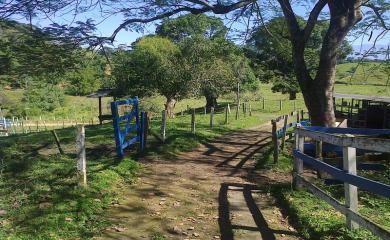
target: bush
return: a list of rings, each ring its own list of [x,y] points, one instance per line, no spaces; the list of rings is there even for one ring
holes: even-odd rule
[[[50,112],[59,107],[64,106],[64,95],[63,90],[56,86],[51,84],[38,84],[33,86],[32,86],[24,92],[24,95],[22,100],[26,105],[26,114],[29,113]]]

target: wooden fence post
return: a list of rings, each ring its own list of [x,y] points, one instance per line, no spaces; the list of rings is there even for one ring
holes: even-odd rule
[[[281,150],[285,149],[284,148],[286,135],[287,129],[287,125],[289,116],[287,115],[285,115],[284,120],[283,133],[282,137]]]
[[[235,119],[238,120],[239,118],[239,113],[240,115],[239,110],[240,107],[238,103],[236,109],[236,114]]]
[[[228,108],[225,108],[225,124],[227,125],[229,122],[229,112]]]
[[[251,104],[249,104],[249,116],[252,116],[252,113]]]
[[[196,130],[195,121],[195,109],[192,109],[191,120],[191,133],[194,134],[195,134]]]
[[[86,160],[85,141],[85,129],[83,125],[77,125],[77,135],[76,139],[77,153],[78,158],[77,167],[80,182],[84,187],[87,185],[86,168]]]
[[[23,119],[21,123],[22,129],[22,133],[26,133],[25,130],[24,126],[24,122]]]
[[[265,100],[266,99],[262,98],[262,109],[265,110]]]
[[[303,162],[302,160],[298,158],[294,158],[293,175],[293,187],[296,189],[301,189],[302,187],[296,175],[301,175],[303,172]],[[300,136],[297,132],[295,135],[295,149],[303,153],[304,151],[304,143],[305,139],[304,136]]]
[[[356,150],[355,148],[347,147],[343,147],[343,170],[350,174],[356,175]],[[344,183],[345,199],[345,203],[346,207],[355,212],[357,212],[358,202],[358,198],[357,187],[347,183]],[[358,228],[358,224],[352,220],[347,211],[346,217],[347,225],[348,229],[356,229]]]
[[[316,141],[316,157],[318,160],[322,160],[322,141]],[[318,178],[322,178],[322,171],[318,170],[317,171],[317,176]]]
[[[214,118],[214,107],[211,107],[210,110],[210,128],[213,128]]]
[[[304,110],[301,110],[301,120],[305,119],[304,118]]]
[[[278,140],[276,130],[277,132],[277,124],[276,120],[271,120],[272,128],[272,140],[274,149],[273,154],[274,163],[277,163],[278,161],[278,151],[279,153],[278,144]]]
[[[166,115],[166,110],[163,110],[162,113],[162,117],[161,130],[160,128],[162,142],[165,143],[166,137],[166,119],[167,113]]]
[[[54,138],[59,151],[62,156],[64,153],[64,152],[60,144],[60,141],[56,132],[54,131],[56,130],[53,130],[51,131]]]
[[[283,107],[283,103],[282,100],[279,100],[279,111],[282,111]]]

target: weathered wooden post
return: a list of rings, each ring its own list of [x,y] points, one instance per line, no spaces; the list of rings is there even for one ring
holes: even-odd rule
[[[227,107],[225,109],[225,124],[227,125],[229,122],[229,111]]]
[[[167,115],[166,110],[163,110],[162,113],[162,117],[161,128],[160,130],[162,142],[165,143],[166,137],[166,117]]]
[[[52,130],[51,132],[54,138],[59,151],[62,156],[64,153],[64,152],[60,144],[60,141],[56,132],[54,131],[56,130]]]
[[[283,107],[283,103],[282,100],[279,100],[279,111],[282,111]]]
[[[76,144],[78,160],[77,165],[78,174],[79,178],[79,183],[83,185],[82,186],[86,187],[87,183],[86,168],[86,160],[85,141],[85,129],[83,125],[77,125]]]
[[[252,111],[251,104],[249,104],[249,116],[252,116]]]
[[[210,112],[210,128],[213,128],[214,118],[214,107],[211,107]]]
[[[230,104],[228,102],[227,107],[229,115],[231,112]]]
[[[289,116],[287,115],[285,115],[284,120],[283,133],[282,137],[281,150],[285,149],[284,148],[286,135],[287,129],[287,125]]]
[[[323,150],[322,145],[323,147],[322,142],[323,141],[316,141],[316,157],[318,160],[322,160],[322,148]],[[322,178],[322,171],[318,170],[317,171],[317,176],[318,178]]]
[[[238,120],[239,118],[239,113],[240,115],[239,111],[239,107],[240,107],[238,103],[236,109],[236,114],[235,119]]]
[[[262,109],[265,110],[265,100],[266,99],[262,98]]]
[[[246,103],[243,103],[243,112],[245,118],[247,114],[247,110]]]
[[[356,175],[356,149],[351,147],[343,147],[343,169],[348,173],[354,175]],[[346,183],[344,183],[345,199],[345,204],[347,208],[354,212],[357,212],[358,204],[358,196],[357,187],[353,185]],[[352,220],[350,216],[347,211],[346,217],[347,225],[348,229],[354,230],[353,229],[358,229],[358,224]]]
[[[301,175],[303,172],[303,162],[302,160],[298,158],[294,158],[293,173],[293,185],[295,189],[301,189],[302,187],[296,175]],[[297,127],[295,135],[295,149],[301,152],[302,154],[304,151],[304,145],[305,137],[298,134],[298,131],[299,127]]]
[[[26,133],[25,130],[24,125],[24,121],[22,119],[21,125],[22,129],[22,133]]]
[[[196,131],[195,126],[195,109],[192,109],[191,120],[191,133],[194,134],[195,134]]]
[[[278,161],[278,151],[279,153],[278,144],[278,140],[276,130],[277,132],[277,123],[275,119],[271,120],[272,128],[272,139],[274,151],[273,150],[273,155],[274,163],[277,163]]]

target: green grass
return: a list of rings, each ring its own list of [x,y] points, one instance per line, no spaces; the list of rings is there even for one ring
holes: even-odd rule
[[[128,158],[119,162],[112,153],[113,144],[107,139],[112,137],[110,126],[87,128],[87,168],[88,188],[78,186],[78,180],[74,150],[74,129],[59,130],[58,133],[65,149],[66,154],[62,156],[58,154],[53,144],[52,138],[49,132],[44,132],[17,137],[12,137],[0,140],[1,147],[0,152],[1,163],[0,170],[0,209],[7,212],[0,216],[0,239],[77,239],[82,238],[87,239],[97,234],[103,229],[110,224],[105,217],[104,211],[117,201],[122,187],[133,182],[141,167],[138,163]]]
[[[336,78],[337,82],[347,84],[360,85],[358,84],[373,85],[381,85],[383,86],[388,84],[388,74],[381,69],[385,63],[375,62],[363,62],[361,63],[349,63],[339,64],[337,67]]]
[[[272,192],[278,201],[278,203],[286,212],[290,216],[290,220],[304,237],[308,239],[373,239],[379,239],[370,232],[362,228],[358,230],[351,231],[346,228],[345,217],[324,201],[305,190],[296,191],[291,189],[291,185],[273,185]],[[385,198],[360,190],[358,195],[359,197],[359,213],[390,231],[390,202]],[[266,149],[257,155],[257,167],[261,169],[273,169],[290,175],[293,161],[291,152],[292,142],[287,143],[285,151],[280,154],[279,163],[273,164],[273,150],[271,146]],[[343,185],[326,185],[320,180],[316,180],[315,184],[332,196],[342,202],[344,201],[344,196]],[[359,175],[388,184],[390,183],[390,168],[387,164],[387,169],[385,172],[367,171],[358,171]]]

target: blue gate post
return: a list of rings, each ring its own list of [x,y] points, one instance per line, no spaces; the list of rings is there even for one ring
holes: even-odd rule
[[[145,139],[142,133],[142,123],[140,122],[139,109],[139,102],[137,97],[130,99],[111,102],[111,107],[112,115],[116,146],[116,152],[121,159],[124,155],[124,149],[131,145],[135,144],[138,140],[143,145],[140,145],[141,151],[144,147]],[[132,109],[131,112],[126,114],[122,116],[119,116],[118,107],[122,105],[132,105]],[[130,132],[135,132],[137,135],[129,139],[126,139]],[[121,121],[125,121],[126,123],[123,130],[121,130]],[[130,124],[135,117],[135,124]]]
[[[116,150],[117,153],[120,158],[122,158],[124,154],[123,155],[123,150],[121,145],[122,141],[122,136],[120,132],[120,128],[119,123],[120,125],[118,110],[118,105],[116,101],[112,102],[111,103],[111,108],[113,119],[113,124],[115,136]]]

